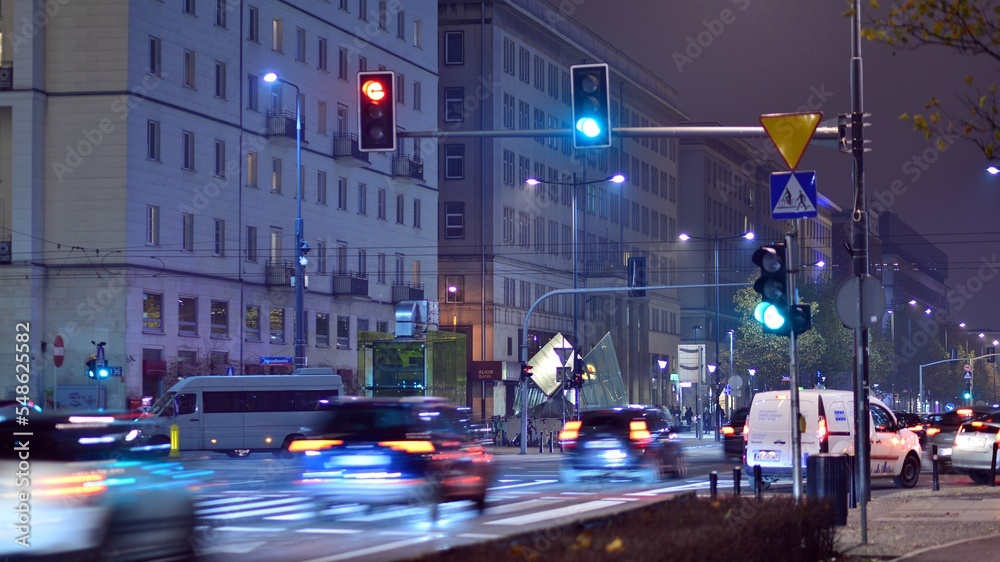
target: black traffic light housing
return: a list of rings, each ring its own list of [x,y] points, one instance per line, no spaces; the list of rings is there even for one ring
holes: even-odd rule
[[[762,325],[763,333],[786,335],[790,333],[791,320],[787,304],[787,249],[785,243],[776,243],[771,245],[761,246],[752,256],[752,262],[760,268],[759,278],[754,282],[754,290],[760,294],[762,301],[755,311],[755,317]],[[800,310],[799,317],[804,314]]]
[[[359,136],[359,150],[363,152],[384,151],[396,151],[396,124],[394,87],[395,83],[395,71],[363,71],[357,73],[358,83]]]
[[[525,380],[533,376],[533,372],[532,371],[533,367],[526,363],[521,363],[521,370],[520,379]]]
[[[97,374],[97,364],[96,358],[91,357],[85,363],[87,376],[90,378],[96,378]]]
[[[630,257],[627,261],[627,278],[629,287],[644,287],[647,285],[646,278],[646,257]],[[645,297],[647,291],[643,290],[628,291],[628,297]]]
[[[968,379],[965,383],[964,399],[968,400],[972,400],[972,381]]]
[[[592,64],[574,65],[570,67],[571,78],[572,124],[573,145],[575,149],[611,147],[609,68],[606,63]]]

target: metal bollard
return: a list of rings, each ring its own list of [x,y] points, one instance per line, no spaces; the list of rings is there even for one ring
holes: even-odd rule
[[[932,444],[931,454],[932,474],[932,491],[939,491],[939,479],[938,456],[938,447],[936,444]]]
[[[712,499],[717,499],[718,477],[717,471],[711,471],[709,475],[710,481],[710,495]]]
[[[741,467],[738,466],[733,468],[734,486],[734,496],[741,496]]]
[[[544,431],[540,431],[538,436],[539,440],[539,453],[543,453],[544,437]]]
[[[753,474],[755,495],[755,499],[761,500],[762,496],[762,473],[761,468],[758,464],[753,467]]]
[[[554,452],[554,448],[555,432],[550,431],[549,436],[549,453],[553,453]]]
[[[998,444],[995,440],[994,442],[992,450],[991,467],[989,473],[989,487],[995,487],[996,472],[996,468],[998,451]]]

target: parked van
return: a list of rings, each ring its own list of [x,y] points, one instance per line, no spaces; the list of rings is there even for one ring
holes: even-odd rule
[[[790,391],[759,392],[754,397],[744,430],[745,451],[744,462],[749,480],[753,486],[753,466],[760,466],[764,490],[775,480],[792,479],[792,431]],[[854,455],[854,394],[850,391],[828,390],[800,390],[799,395],[800,414],[806,423],[801,435],[802,470],[804,476],[807,456],[823,453]],[[917,435],[898,423],[888,407],[878,399],[870,398],[871,477],[892,477],[897,487],[911,488],[916,485],[921,469],[921,451]]]
[[[180,450],[202,450],[227,453],[230,457],[244,457],[254,452],[270,452],[277,456],[286,456],[288,443],[302,436],[300,428],[316,425],[324,413],[317,410],[317,404],[324,400],[335,399],[343,394],[342,378],[328,369],[330,374],[269,375],[249,376],[193,376],[178,382],[154,403],[149,414],[136,421],[151,446],[170,444],[170,425],[178,424]]]

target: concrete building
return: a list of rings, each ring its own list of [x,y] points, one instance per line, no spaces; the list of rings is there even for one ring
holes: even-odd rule
[[[360,153],[357,148],[356,72],[387,68],[395,71],[398,123],[403,130],[434,130],[437,125],[437,6],[429,3],[274,1],[239,2],[118,0],[46,3],[16,0],[3,5],[0,98],[0,246],[1,298],[10,321],[0,327],[0,337],[14,342],[15,322],[30,326],[30,397],[41,402],[58,387],[62,405],[88,406],[96,399],[95,384],[82,371],[95,342],[105,342],[107,363],[123,367],[123,375],[104,382],[108,407],[123,408],[134,397],[158,395],[172,376],[182,373],[262,372],[262,358],[292,356],[295,309],[291,282],[297,197],[296,104],[302,121],[301,182],[304,235],[310,246],[305,307],[308,366],[330,366],[349,375],[356,369],[359,331],[392,331],[394,302],[436,298],[437,158],[425,159],[420,141],[402,141],[396,153]],[[6,399],[15,393],[14,368],[0,374],[0,391]],[[15,364],[11,346],[0,354],[0,365]],[[274,70],[285,83],[264,84],[263,75]]]
[[[676,284],[678,267],[672,251],[677,233],[679,188],[677,139],[615,137],[611,149],[574,150],[569,136],[554,134],[542,137],[452,137],[440,141],[441,230],[438,293],[442,294],[441,327],[469,334],[469,358],[474,361],[500,361],[507,367],[504,382],[471,388],[473,408],[479,408],[484,389],[487,415],[512,413],[526,310],[542,295],[557,288],[625,287],[625,267],[629,257],[646,257],[648,285]],[[580,63],[608,62],[613,126],[674,126],[686,117],[675,105],[676,91],[628,57],[545,2],[513,0],[478,2],[440,2],[440,130],[445,131],[509,131],[546,129],[568,133],[571,119],[569,66]],[[610,331],[631,402],[670,403],[673,393],[662,381],[661,358],[675,367],[681,307],[677,291],[650,291],[645,298],[628,298],[625,293],[587,295],[558,297],[542,302],[529,321],[529,356],[557,332],[565,335],[585,353]],[[621,172],[628,180],[620,186],[603,180]],[[543,181],[535,187],[525,182],[533,177]]]

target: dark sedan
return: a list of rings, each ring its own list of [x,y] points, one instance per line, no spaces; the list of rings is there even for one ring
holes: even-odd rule
[[[677,433],[676,423],[670,415],[662,410],[645,405],[583,410],[580,420],[568,421],[559,436],[564,453],[560,468],[560,480],[573,483],[585,478],[606,477],[636,478],[651,483],[660,480],[666,473],[678,477],[686,474],[686,461]]]
[[[908,412],[894,411],[893,413],[898,422],[918,436],[921,447],[925,446],[927,441],[926,422],[925,418],[919,414]]]
[[[721,427],[721,433],[723,441],[723,448],[725,456],[728,461],[742,462],[744,453],[744,437],[743,432],[745,424],[750,408],[740,408],[732,411],[729,423],[725,424]]]
[[[933,413],[925,415],[926,423],[925,430],[927,437],[927,449],[932,451],[932,446],[937,445],[938,449],[938,459],[941,470],[947,472],[951,470],[951,457],[955,439],[962,424],[990,412],[991,408],[979,407],[963,407],[949,412]]]
[[[322,406],[327,412],[321,427],[311,429],[307,439],[294,441],[288,448],[291,453],[300,453],[301,475],[297,483],[318,499],[330,501],[349,501],[368,505],[389,504],[430,505],[432,519],[437,519],[439,503],[470,500],[480,512],[485,509],[487,490],[492,477],[491,456],[483,447],[467,409],[436,398],[413,397],[409,398],[345,398]]]

